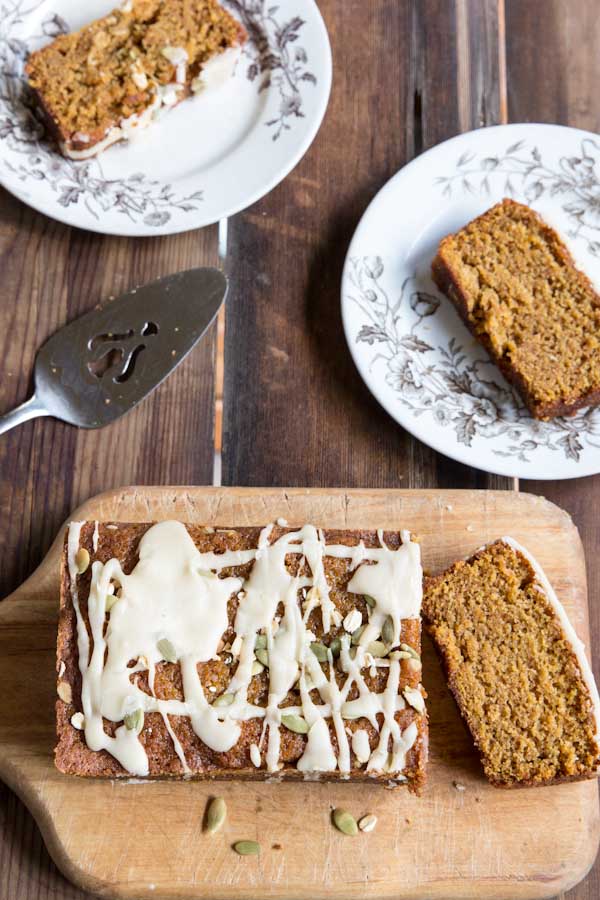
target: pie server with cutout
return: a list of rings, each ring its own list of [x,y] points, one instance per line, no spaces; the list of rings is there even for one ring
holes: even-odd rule
[[[0,433],[37,416],[50,415],[82,428],[98,428],[113,422],[134,407],[160,384],[183,360],[204,334],[214,319],[227,293],[227,278],[216,268],[197,268],[167,276],[132,290],[105,306],[90,312],[63,327],[42,346],[35,360],[33,396],[16,409],[0,417]]]

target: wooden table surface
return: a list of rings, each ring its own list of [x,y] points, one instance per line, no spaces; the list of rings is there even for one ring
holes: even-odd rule
[[[464,130],[510,121],[554,122],[600,131],[600,19],[596,0],[320,0],[334,50],[334,86],[326,120],[311,150],[292,174],[266,198],[228,222],[227,256],[223,263],[232,281],[225,317],[225,356],[222,404],[219,399],[216,328],[170,380],[127,418],[99,432],[83,432],[46,418],[25,425],[0,439],[1,596],[11,592],[38,565],[68,512],[92,494],[124,484],[209,484],[213,482],[215,440],[219,443],[222,405],[222,483],[228,485],[291,485],[383,487],[488,487],[514,489],[514,480],[487,475],[451,462],[411,438],[379,408],[359,379],[344,343],[339,307],[341,269],[348,242],[368,201],[397,169],[425,149]],[[143,239],[110,238],[73,230],[36,214],[4,192],[0,222],[2,285],[0,304],[0,413],[28,397],[35,349],[57,327],[112,294],[152,278],[195,265],[218,265],[217,227],[170,237]],[[66,882],[49,859],[33,819],[9,790],[0,785],[0,897],[4,900],[69,900],[88,896]],[[521,482],[519,489],[543,494],[570,511],[581,532],[587,557],[595,670],[600,671],[600,478],[562,482]],[[596,900],[600,893],[599,862],[585,881],[567,894],[570,900]]]

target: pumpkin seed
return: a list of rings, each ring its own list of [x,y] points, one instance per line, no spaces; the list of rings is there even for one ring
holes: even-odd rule
[[[352,660],[354,660],[356,656],[357,652],[357,648],[355,647],[351,647],[349,651],[349,655]]]
[[[269,663],[269,658],[267,649],[259,649],[255,651],[256,658],[263,666],[268,667]]]
[[[225,799],[221,797],[215,797],[209,803],[206,811],[205,826],[205,830],[209,833],[213,834],[220,830],[226,820],[227,810]]]
[[[351,634],[362,624],[362,615],[360,611],[354,608],[346,615],[343,621],[343,626],[345,630]]]
[[[353,632],[351,638],[351,644],[355,646],[359,644],[360,639],[366,627],[366,624],[362,625]]]
[[[140,735],[144,723],[144,713],[142,709],[138,707],[135,711],[124,716],[124,723],[127,729],[135,732]]]
[[[157,642],[157,647],[164,660],[171,663],[177,663],[177,653],[172,643],[167,638],[163,638]]]
[[[381,641],[372,641],[368,646],[367,650],[373,657],[377,658],[381,658],[385,657],[388,651],[386,645]]]
[[[319,661],[320,662],[327,662],[328,658],[327,648],[323,644],[319,642],[312,642],[310,646],[312,651]]]
[[[75,556],[75,562],[77,573],[80,575],[84,573],[89,566],[90,560],[90,556],[88,551],[84,548],[79,548]]]
[[[252,676],[256,676],[264,671],[264,667],[259,661],[255,659],[252,664],[251,672]]]
[[[213,707],[225,707],[231,705],[235,699],[234,694],[230,693],[225,693],[217,697],[212,704]]]
[[[83,730],[85,726],[85,720],[83,714],[80,712],[75,712],[72,717],[70,721],[74,728],[78,730]]]
[[[378,821],[376,816],[372,814],[367,814],[360,819],[358,823],[359,829],[364,832],[369,832],[373,830],[376,826]]]
[[[409,645],[405,643],[400,643],[400,649],[408,653],[413,658],[420,660],[420,656],[419,655],[414,648]]]
[[[372,596],[364,594],[364,599],[366,603],[370,608],[374,608],[376,606],[376,602],[374,598]]]
[[[264,634],[260,634],[256,636],[255,649],[267,649],[267,636]]]
[[[417,712],[422,713],[425,711],[425,704],[423,696],[419,690],[410,687],[406,687],[403,692],[404,697],[410,706],[412,706]]]
[[[260,852],[260,846],[258,842],[249,840],[242,840],[234,843],[233,848],[235,852],[242,856],[253,855],[258,855]]]
[[[119,598],[114,594],[107,594],[105,601],[105,610],[108,614],[113,607]]]
[[[354,836],[358,834],[358,826],[356,820],[348,811],[339,808],[335,808],[332,815],[334,826],[342,833],[348,836]]]
[[[306,734],[309,730],[309,726],[305,719],[300,716],[293,714],[284,714],[281,718],[282,724],[292,732],[300,734]]]
[[[412,659],[411,655],[407,651],[399,650],[395,650],[388,654],[389,658],[393,660]]]
[[[72,702],[72,692],[71,685],[65,681],[60,681],[57,687],[57,693],[60,699],[64,702],[68,704]]]
[[[339,657],[341,650],[341,640],[338,636],[331,641],[329,648],[332,654],[333,658]]]
[[[393,643],[394,637],[394,623],[392,617],[388,615],[385,620],[382,629],[381,635],[383,640],[385,644],[390,645]]]

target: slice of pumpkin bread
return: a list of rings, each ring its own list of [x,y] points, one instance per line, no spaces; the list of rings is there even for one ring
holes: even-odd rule
[[[60,35],[50,44],[31,54],[26,67],[27,79],[49,128],[64,155],[74,159],[84,159],[97,154],[116,142],[130,139],[161,114],[188,96],[219,84],[232,74],[247,35],[242,25],[215,0],[127,0],[122,6],[75,32]]]
[[[510,538],[502,538],[425,582],[423,605],[424,617],[446,670],[448,683],[481,756],[486,777],[497,787],[530,786],[595,777],[600,759],[599,695],[584,650],[545,574],[530,554]]]
[[[581,407],[600,405],[600,297],[587,277],[577,269],[567,248],[557,233],[530,208],[513,200],[505,199],[456,233],[442,239],[432,266],[433,280],[453,303],[469,329],[484,346],[505,376],[519,391],[532,415],[540,420],[573,413]]]

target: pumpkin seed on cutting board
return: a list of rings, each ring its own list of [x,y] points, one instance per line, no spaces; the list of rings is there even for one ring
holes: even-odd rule
[[[339,808],[335,808],[332,813],[333,823],[338,830],[345,835],[350,836],[354,836],[358,834],[358,826],[356,820],[352,814],[346,810]]]
[[[209,803],[206,810],[205,829],[208,833],[215,833],[221,829],[226,819],[227,809],[225,800],[221,797],[214,797]]]
[[[257,855],[260,853],[260,846],[258,842],[250,840],[241,840],[233,844],[233,848],[235,852],[242,856]]]

